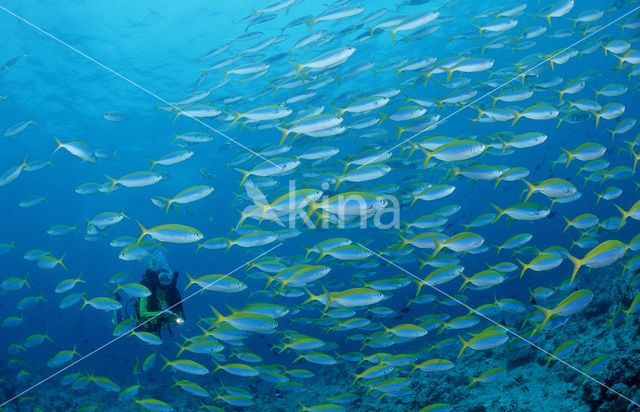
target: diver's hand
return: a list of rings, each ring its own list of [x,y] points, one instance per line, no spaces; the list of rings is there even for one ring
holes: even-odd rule
[[[163,318],[167,319],[176,318],[178,317],[178,315],[170,310],[167,310],[162,313]]]
[[[178,324],[182,324],[184,321],[179,315],[174,312],[168,310],[166,311],[165,311],[163,315],[163,319],[168,322],[170,322]]]

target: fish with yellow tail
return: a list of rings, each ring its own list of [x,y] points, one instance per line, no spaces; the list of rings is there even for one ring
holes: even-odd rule
[[[569,316],[578,312],[585,308],[590,303],[593,298],[593,292],[587,289],[583,289],[574,292],[562,301],[553,309],[549,309],[536,305],[536,308],[544,314],[544,318],[542,322],[538,324],[532,333],[532,336],[540,330],[544,328],[553,315],[562,316]]]
[[[586,266],[590,268],[599,268],[608,266],[614,263],[624,256],[628,246],[617,240],[608,240],[598,245],[591,250],[581,259],[576,258],[568,253],[564,253],[574,264],[574,269],[571,278],[570,283],[572,283],[581,267]]]

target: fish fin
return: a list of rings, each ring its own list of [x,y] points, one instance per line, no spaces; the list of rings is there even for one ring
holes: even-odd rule
[[[614,205],[621,214],[622,216],[620,223],[617,229],[618,231],[623,226],[626,220],[629,216],[631,213],[630,211],[628,212],[623,209],[616,204],[614,204]]]
[[[57,146],[53,153],[57,152],[63,145],[63,144],[55,135],[54,138],[57,144]]]
[[[243,174],[243,176],[239,185],[240,186],[242,186],[245,181],[246,180],[250,173],[250,171],[242,170],[244,169],[235,168],[235,170]]]
[[[137,222],[142,233],[141,234],[136,243],[139,243],[142,239],[147,233],[147,231],[139,221],[137,221]]]
[[[107,194],[111,192],[113,188],[117,183],[117,180],[107,175],[104,176],[111,182],[111,184],[107,192]]]
[[[492,203],[491,204],[491,205],[498,213],[493,221],[493,223],[497,222],[502,215],[503,215],[504,212],[505,211],[496,205]]]
[[[458,335],[458,337],[462,344],[462,346],[458,355],[456,359],[459,359],[468,345],[469,345],[469,342],[465,341],[462,337]]]
[[[520,180],[522,181],[526,184],[528,188],[528,192],[525,198],[524,202],[527,202],[535,190],[536,188],[536,186],[532,184],[525,179],[524,178]]]
[[[297,77],[302,69],[304,65],[289,61],[289,63],[295,66],[297,70],[295,76]]]
[[[63,262],[64,257],[66,256],[66,252],[60,257],[62,258],[58,259],[58,262],[66,271],[67,269],[64,263]],[[30,288],[29,284],[26,282],[26,278],[25,277],[25,282],[29,288]]]
[[[334,299],[331,296],[329,291],[323,286],[322,288],[327,297],[327,302],[325,305],[323,312],[326,312],[327,310],[330,306]]]
[[[579,258],[574,257],[568,253],[565,253],[565,256],[571,260],[574,265],[574,269],[572,273],[570,284],[572,284],[576,276],[578,271],[582,265],[583,264],[582,260],[578,259]]]

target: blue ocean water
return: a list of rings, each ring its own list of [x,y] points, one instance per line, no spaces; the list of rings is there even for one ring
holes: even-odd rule
[[[239,408],[221,385],[242,388],[254,395],[248,410],[399,410],[460,410],[620,410],[639,401],[634,357],[638,287],[633,267],[638,231],[636,149],[638,11],[638,1],[524,1],[502,4],[486,1],[344,1],[337,3],[301,0],[273,12],[256,12],[268,2],[156,2],[152,4],[9,1],[0,5],[4,39],[0,62],[0,130],[4,130],[0,169],[8,172],[26,157],[26,167],[49,160],[52,164],[35,171],[23,170],[14,181],[1,176],[0,229],[1,257],[0,403],[5,410],[124,410],[144,406],[152,410],[196,410],[203,403],[224,410]],[[195,228],[206,240],[221,237],[233,240],[258,231],[275,232],[289,226],[289,214],[309,212],[312,204],[333,222],[325,228],[295,224],[296,236],[257,246],[212,250],[162,239],[168,265],[180,274],[177,285],[184,299],[186,322],[162,334],[163,343],[153,347],[130,335],[113,341],[113,313],[80,304],[62,310],[58,304],[67,294],[85,292],[85,299],[113,296],[112,276],[122,271],[136,284],[150,264],[147,258],[131,261],[119,259],[120,249],[108,244],[118,236],[140,237],[139,221],[146,229],[171,223]],[[179,359],[175,353],[187,338],[197,341],[217,327],[211,305],[225,315],[255,302],[285,306],[289,311],[276,328],[235,341],[220,340],[223,358],[185,352]],[[425,304],[407,303],[416,296],[416,283],[438,267],[419,263],[432,257],[435,248],[413,245],[412,237],[428,232],[443,244],[436,256],[451,255],[469,277],[503,261],[517,266],[500,283],[460,290],[462,278],[420,289],[436,299]],[[523,203],[526,183],[465,178],[465,167],[528,168],[526,180],[538,186],[530,200],[549,214],[542,219],[501,217],[480,227],[463,227],[478,216]],[[149,170],[149,161],[178,150],[193,150],[193,156],[181,163],[153,167],[164,174],[161,182],[143,187],[116,186],[110,193],[77,194],[78,186]],[[336,197],[386,194],[390,207],[372,211],[400,221],[399,227],[380,229],[369,210],[366,228],[351,228],[351,216],[328,212]],[[268,285],[265,270],[242,266],[273,247],[261,260],[293,265],[323,265],[332,269],[326,277],[300,284],[285,276]],[[499,299],[515,299],[525,307],[522,313],[475,314],[476,326],[437,333],[443,323]],[[282,131],[316,113],[341,117],[342,134],[316,137],[294,131],[281,143]],[[350,307],[370,324],[351,331],[334,330],[344,319],[328,321],[324,304],[307,302],[308,291],[318,296],[331,292],[332,308]],[[195,278],[209,274],[231,275],[247,286],[236,293],[187,290],[187,273]],[[543,328],[537,306],[556,310],[576,290],[591,290],[590,303]],[[309,352],[273,349],[305,335],[325,342],[317,350],[336,360],[335,366],[294,359]],[[236,169],[256,172],[277,157],[299,162],[290,172],[276,168],[248,181],[274,183],[260,188],[269,205],[256,200]],[[165,211],[149,201],[154,195],[169,198],[196,184],[215,188],[208,197]],[[360,160],[368,150],[381,155],[370,163],[389,165],[391,172],[335,185],[348,161],[350,172],[368,162]],[[305,254],[305,250],[331,238],[348,238],[354,246],[346,252],[370,250],[369,256]],[[498,326],[508,341],[483,351],[468,347],[458,359],[461,343]],[[408,105],[425,107],[424,117],[401,120],[385,119],[362,130],[348,127],[363,118],[389,116]],[[378,378],[368,376],[353,384],[353,375],[402,353],[411,361]],[[484,145],[476,156],[454,149],[452,157],[426,139],[442,136]],[[406,229],[406,224],[451,204],[459,210],[438,227]],[[521,273],[522,266],[554,246],[564,262],[553,269]],[[515,87],[534,94],[520,101],[497,101],[503,116],[525,115],[516,122],[490,113],[493,97]],[[123,212],[128,218],[87,238],[88,222],[102,212]],[[323,197],[312,201],[299,194],[296,210],[275,207],[273,200],[299,189],[322,190]],[[293,111],[288,117],[245,122],[252,109],[281,104]],[[596,158],[563,162],[561,156],[587,142],[597,143],[606,151]],[[204,377],[172,370],[161,357],[196,361],[210,370]],[[624,114],[606,112],[596,129],[595,113],[569,104],[582,99],[601,105],[624,105]],[[137,404],[95,384],[95,377],[106,377],[121,389],[140,383]],[[23,257],[31,249],[45,250],[65,264],[46,270]],[[92,163],[56,146],[55,136],[62,142],[81,141],[89,154],[107,152]],[[541,184],[552,177],[582,195],[571,201],[545,190]],[[544,368],[548,354],[570,339],[579,343],[575,351],[557,356],[567,363]],[[496,251],[495,247],[519,232],[533,235],[526,249]],[[217,370],[214,361],[223,365],[240,363],[257,369],[262,376],[244,377]],[[190,111],[198,103],[221,111],[216,117],[200,117],[210,128],[176,111]],[[340,153],[321,162],[296,157],[320,146],[338,147]],[[57,353],[75,348],[83,360],[53,368],[46,365]],[[454,193],[432,200],[416,199],[430,187],[416,185],[455,185]],[[456,365],[448,371],[429,372],[412,368],[429,359],[445,359]],[[566,220],[588,213],[599,217],[596,227],[565,229]],[[438,11],[437,20],[397,31],[392,42],[389,32],[430,11]],[[202,385],[210,397],[198,397],[174,385],[174,377]],[[409,339],[383,330],[407,324],[429,333]],[[482,238],[482,245],[448,244],[450,237],[468,231]],[[547,136],[543,143],[520,148],[513,139],[528,132]],[[345,59],[321,64],[316,57],[349,47],[357,49]],[[209,134],[214,140],[196,145],[173,137],[193,132]],[[71,372],[92,383],[77,390],[60,382]],[[64,294],[53,292],[61,281],[78,277],[85,281]],[[324,30],[320,40],[288,53],[303,36]],[[156,352],[156,364],[150,371],[138,373],[133,366]],[[571,287],[557,288],[571,277],[574,265],[568,255],[584,260]],[[539,286],[554,289],[553,297],[531,301],[531,291]],[[34,347],[23,347],[28,336],[47,333],[51,340]],[[253,364],[232,356],[241,347],[263,359]],[[238,227],[241,214],[259,207],[268,219],[247,219]],[[76,226],[70,233],[54,237],[45,231],[57,224]],[[204,58],[209,52],[250,32],[254,40],[237,40],[216,56]],[[371,282],[394,277],[397,287],[377,291]],[[596,198],[608,187],[619,187],[623,194],[612,200]],[[469,376],[478,377],[493,368],[506,368],[468,388]],[[266,372],[274,370],[299,386],[278,385]],[[260,64],[269,60],[269,69],[242,75],[237,69]],[[584,81],[582,88],[560,100],[558,90]],[[579,171],[588,161],[607,161],[603,170]],[[47,198],[33,207],[20,207],[21,200],[34,195]],[[471,94],[458,102],[436,102],[462,90]],[[434,61],[417,70],[406,69],[408,63],[432,57]],[[306,368],[315,378],[302,380],[286,372]],[[386,98],[382,106],[358,107],[379,94]],[[289,282],[297,297],[279,295],[280,284]],[[23,298],[42,296],[32,308],[18,308]],[[436,115],[416,136],[410,125]],[[355,76],[343,76],[367,61],[375,64]],[[352,403],[324,399],[347,393],[355,394]],[[109,121],[102,115],[114,111],[125,115],[124,121]],[[13,291],[11,277],[25,278],[29,284]],[[490,66],[486,69],[465,68],[472,58]],[[606,365],[586,369],[598,356],[608,356]],[[355,288],[364,288],[365,302],[354,303]],[[558,110],[554,115],[537,114],[536,105]],[[17,134],[12,127],[30,119],[36,121]],[[393,310],[382,317],[368,310],[380,306]],[[624,308],[629,320],[607,322]],[[316,20],[290,27],[288,23],[307,16]],[[270,38],[273,43],[260,50],[245,52]],[[208,67],[240,56],[221,70]],[[618,207],[630,212],[622,228]],[[544,35],[525,34],[529,28],[545,28]],[[285,227],[268,220],[269,212],[279,216]],[[411,36],[430,27],[433,32],[415,40]],[[197,90],[205,97],[181,104]],[[313,92],[311,97],[295,101],[293,94]],[[451,306],[439,290],[458,298]],[[377,12],[381,15],[360,26],[359,21]],[[611,129],[633,125],[612,138]],[[590,241],[582,248],[572,243],[583,237]],[[284,151],[276,156],[261,153],[279,148]],[[424,170],[425,151],[434,155]],[[518,342],[517,334],[536,346]],[[9,317],[22,318],[12,327]]]

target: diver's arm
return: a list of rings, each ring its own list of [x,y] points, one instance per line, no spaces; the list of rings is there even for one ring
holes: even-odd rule
[[[162,311],[153,312],[149,312],[147,309],[148,305],[148,298],[144,297],[140,299],[139,307],[140,305],[140,316],[144,322],[145,321],[148,320],[162,313]]]
[[[177,292],[177,298],[179,303],[175,306],[175,312],[181,317],[183,322],[187,320],[186,319],[183,308],[182,303],[182,298],[179,292]]]

